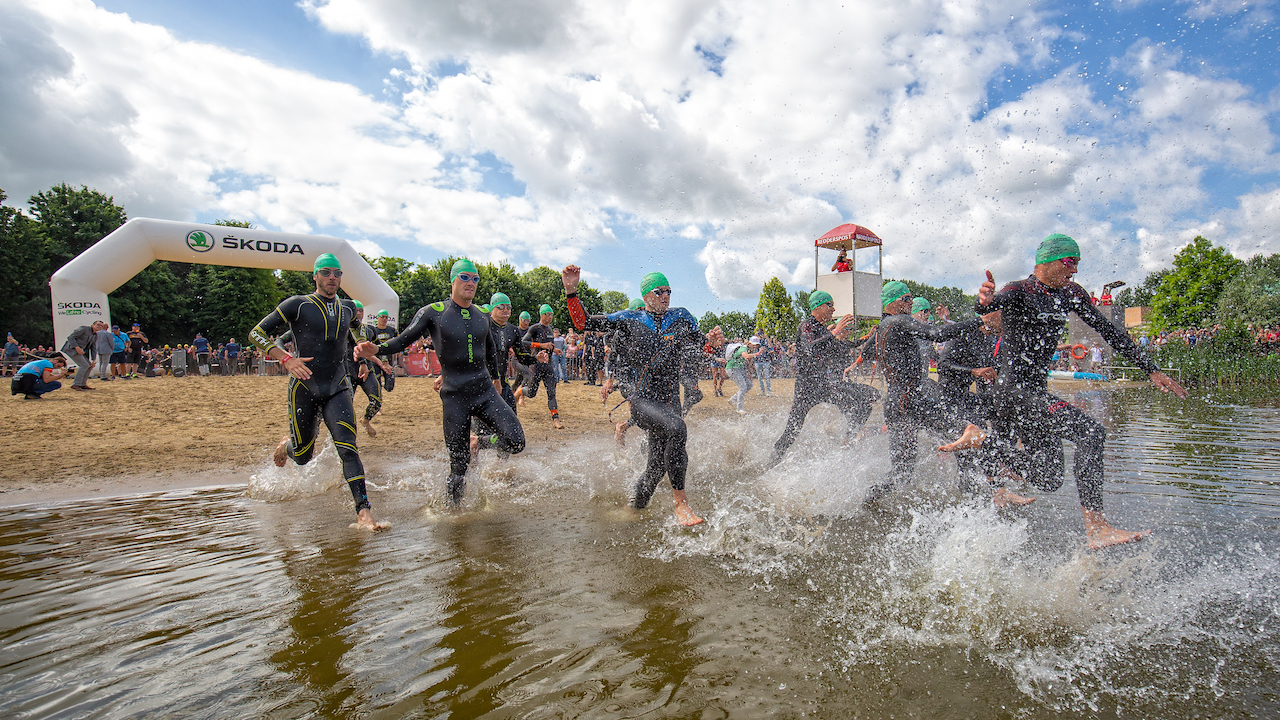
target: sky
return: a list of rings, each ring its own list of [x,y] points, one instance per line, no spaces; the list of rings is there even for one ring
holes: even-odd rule
[[[815,238],[845,221],[867,226],[884,239],[884,275],[975,290],[989,268],[1000,282],[1028,275],[1038,240],[1055,231],[1073,235],[1083,247],[1079,282],[1096,291],[1112,279],[1136,284],[1199,234],[1243,257],[1280,251],[1280,52],[1276,0],[1038,2],[991,0],[838,1],[410,0],[0,0],[0,188],[21,208],[31,194],[63,182],[107,192],[133,216],[199,221],[233,217],[266,229],[343,236],[364,252],[428,263],[451,253],[526,268],[577,263],[593,286],[636,294],[643,273],[661,269],[673,282],[673,303],[696,311],[753,310],[763,283],[777,276],[792,290],[812,289]],[[860,266],[875,267],[872,252],[860,255]]]

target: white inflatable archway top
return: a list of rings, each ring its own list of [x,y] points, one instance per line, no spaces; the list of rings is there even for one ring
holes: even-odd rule
[[[50,282],[56,348],[60,348],[74,328],[100,320],[111,323],[107,296],[155,260],[215,265],[312,272],[315,259],[323,253],[334,253],[343,267],[342,290],[365,305],[367,318],[384,308],[390,313],[392,323],[398,327],[399,297],[347,241],[337,238],[135,217],[54,272]]]

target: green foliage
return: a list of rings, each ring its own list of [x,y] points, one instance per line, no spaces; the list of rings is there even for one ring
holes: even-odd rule
[[[1227,284],[1243,268],[1244,263],[1222,248],[1213,246],[1207,239],[1198,236],[1175,256],[1173,270],[1161,280],[1153,299],[1152,325],[1156,330],[1197,327],[1212,323],[1220,295]]]
[[[731,311],[721,316],[719,324],[722,328],[726,338],[740,338],[744,340],[750,337],[756,328],[754,318],[741,311]]]
[[[305,295],[315,291],[315,282],[311,273],[300,271],[280,270],[275,273],[278,295],[281,299],[297,295]]]
[[[1199,342],[1193,349],[1180,342],[1174,342],[1157,349],[1152,354],[1153,359],[1160,367],[1176,369],[1171,375],[1186,385],[1224,385],[1271,384],[1280,383],[1280,356],[1274,353],[1263,354],[1254,350],[1243,337],[1220,336],[1211,342]]]
[[[801,318],[793,310],[791,297],[783,284],[776,276],[763,286],[755,314],[755,326],[766,335],[777,338],[791,338],[795,336]]]
[[[1149,274],[1140,285],[1126,287],[1122,289],[1115,299],[1114,304],[1125,307],[1147,307],[1151,306],[1159,286],[1165,277],[1171,272],[1167,269],[1161,269]]]
[[[798,291],[794,293],[792,300],[793,309],[798,318],[802,319],[806,317],[810,314],[808,303],[810,291]]]
[[[51,272],[59,268],[126,222],[127,216],[123,208],[115,204],[112,197],[86,187],[76,190],[63,183],[29,197],[32,216],[39,222],[39,232],[47,253]]]
[[[141,324],[144,332],[153,343],[162,337],[167,341],[176,342],[185,335],[185,331],[191,320],[186,294],[182,292],[183,282],[175,273],[170,262],[155,261],[109,295],[109,305],[113,322],[126,329],[136,322]]]
[[[901,281],[906,284],[914,296],[927,298],[934,308],[933,312],[935,316],[939,307],[944,306],[949,309],[951,319],[957,321],[969,319],[975,317],[973,309],[976,299],[976,295],[969,295],[959,288],[950,286],[939,287],[904,279]]]
[[[1280,253],[1269,256],[1257,255],[1250,259],[1235,277],[1225,285],[1218,299],[1217,318],[1229,326],[1242,326],[1246,324],[1261,324],[1268,325],[1280,321],[1280,275],[1272,266],[1280,266]]]
[[[273,271],[267,269],[198,265],[188,275],[188,296],[191,301],[191,322],[194,326],[191,331],[200,330],[212,341],[221,342],[232,337],[245,342],[250,330],[273,310],[282,298]]]
[[[236,227],[240,228],[251,229],[254,227],[251,222],[232,219],[216,219],[213,224],[220,226]]]
[[[720,317],[716,315],[713,311],[708,311],[698,320],[698,328],[701,333],[706,334],[717,326],[721,324]]]
[[[12,332],[20,342],[32,345],[52,343],[53,339],[50,293],[48,283],[50,274],[48,258],[40,238],[37,224],[18,209],[3,205],[6,195],[0,189],[0,259],[8,280],[6,292],[0,295],[0,317],[4,318],[8,332]]]
[[[603,312],[607,314],[627,309],[630,300],[626,294],[615,290],[608,290],[600,294],[600,298],[602,303]]]

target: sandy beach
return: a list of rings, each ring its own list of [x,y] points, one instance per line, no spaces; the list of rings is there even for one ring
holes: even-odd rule
[[[12,396],[3,403],[3,421],[10,439],[10,460],[0,470],[0,504],[10,505],[46,500],[247,482],[249,472],[266,464],[275,445],[286,434],[285,377],[222,376],[91,381],[94,392],[74,392],[65,387],[36,402]],[[392,463],[409,455],[431,455],[443,448],[440,401],[429,378],[400,377],[393,392],[386,393],[382,415],[375,420],[376,439],[360,431],[361,454],[369,474],[375,478],[382,463]],[[564,430],[552,429],[543,392],[519,410],[530,447],[549,445],[592,433],[613,433],[596,387],[574,382],[556,388]],[[775,396],[761,397],[756,387],[746,400],[749,411],[785,411],[793,393],[793,380],[774,379]],[[710,380],[700,385],[706,397],[693,411],[694,417],[731,416],[736,412],[725,399],[712,397]],[[362,417],[366,402],[363,392],[356,391],[357,416]],[[628,410],[625,404],[614,416],[625,419]],[[621,399],[614,393],[609,409]],[[730,380],[725,390],[737,389]]]

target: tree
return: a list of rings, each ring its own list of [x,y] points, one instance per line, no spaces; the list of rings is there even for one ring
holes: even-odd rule
[[[1156,292],[1162,280],[1170,273],[1170,269],[1161,269],[1147,275],[1143,282],[1139,285],[1126,287],[1117,295],[1114,301],[1116,305],[1127,307],[1147,307],[1151,306]]]
[[[603,312],[607,314],[627,309],[630,301],[626,294],[615,290],[609,290],[601,293],[600,297],[602,304]]]
[[[1244,263],[1222,248],[1213,246],[1207,239],[1198,236],[1175,256],[1172,271],[1161,280],[1153,300],[1152,326],[1158,330],[1177,328],[1197,327],[1210,323],[1217,308],[1219,297],[1226,285],[1243,268]]]
[[[59,268],[126,222],[127,215],[122,207],[115,204],[113,198],[83,186],[77,191],[64,183],[29,197],[31,213],[39,222],[40,234],[49,258],[51,273]]]
[[[755,316],[755,325],[766,335],[777,338],[789,338],[795,335],[799,322],[799,318],[792,308],[792,298],[779,278],[775,277],[764,284],[759,298]]]
[[[793,308],[797,316],[801,319],[807,317],[810,313],[808,303],[810,292],[806,291],[798,291],[794,293],[792,300]]]
[[[1218,299],[1217,316],[1222,323],[1229,325],[1262,324],[1267,325],[1280,321],[1280,275],[1272,267],[1280,264],[1280,253],[1269,257],[1257,255],[1250,259],[1236,276],[1226,284]]]
[[[706,334],[717,326],[721,324],[720,318],[712,311],[708,311],[698,320],[698,328],[701,333]]]
[[[224,342],[233,336],[243,342],[252,328],[277,306],[281,298],[274,273],[266,269],[199,265],[194,268],[188,278],[192,300],[190,333],[200,330],[212,341]]]
[[[755,327],[755,320],[749,315],[740,311],[731,311],[720,317],[720,324],[727,338],[739,338],[746,339],[753,334]]]
[[[976,299],[976,295],[967,295],[959,288],[951,286],[937,287],[910,280],[902,280],[908,287],[914,296],[927,298],[933,307],[945,306],[949,309],[951,319],[959,321],[975,317],[973,309]]]
[[[18,209],[3,205],[6,195],[0,189],[0,263],[7,275],[7,292],[0,294],[0,314],[17,340],[26,345],[48,344],[53,342],[53,335],[50,293],[48,283],[50,275],[48,258],[35,222]]]

